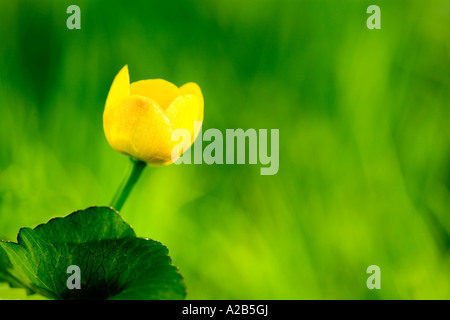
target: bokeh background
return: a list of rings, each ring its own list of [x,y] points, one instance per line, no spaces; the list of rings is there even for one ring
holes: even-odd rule
[[[168,246],[173,261],[184,275],[189,299],[450,299],[450,150],[449,146],[450,56],[450,1],[355,1],[243,0],[139,1],[64,0],[46,1],[1,0],[0,5],[0,239],[15,240],[19,227],[33,227],[55,217],[94,205],[108,205],[127,168],[129,159],[110,148],[103,134],[102,117],[104,103],[113,78],[123,65],[128,64],[132,81],[159,77],[180,85],[193,80],[201,86],[205,100],[205,128],[280,129],[280,170],[276,176],[260,176],[260,165],[186,165],[147,169],[120,213],[140,236],[156,239]],[[381,290],[366,289],[366,267],[375,264],[381,268]],[[368,30],[366,8],[373,3],[381,6],[381,30]],[[72,4],[81,6],[81,30],[66,29],[67,7]]]

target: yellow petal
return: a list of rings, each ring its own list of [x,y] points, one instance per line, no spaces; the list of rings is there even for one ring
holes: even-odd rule
[[[105,108],[107,108],[117,101],[126,97],[130,95],[130,83],[128,67],[126,64],[119,72],[114,79],[109,91],[106,102]]]
[[[192,82],[185,84],[179,88],[179,94],[182,95],[187,95],[191,94],[196,96],[199,100],[200,105],[199,106],[199,112],[198,116],[201,120],[202,121],[203,120],[204,104],[204,99],[200,88],[196,83]]]
[[[195,95],[190,94],[188,95],[182,95],[177,97],[172,103],[165,111],[166,116],[171,122],[173,130],[180,129],[184,129],[188,130],[191,136],[191,143],[193,143],[199,132],[200,127],[195,130],[194,121],[203,121],[203,112],[201,112],[202,107],[200,103],[199,98]]]
[[[110,108],[105,109],[103,117],[104,129],[106,137],[110,145],[117,151],[146,162],[151,165],[162,165],[171,161],[171,152],[174,144],[171,140],[172,130],[171,123],[155,101],[146,97],[133,95],[118,101]]]
[[[143,80],[132,83],[130,89],[130,95],[138,95],[145,96],[156,101],[160,105],[163,110],[165,110],[179,94],[177,86],[165,80],[161,79],[152,79],[148,80]]]

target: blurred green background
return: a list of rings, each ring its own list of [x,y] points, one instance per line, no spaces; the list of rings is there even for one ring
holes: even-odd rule
[[[168,246],[173,261],[184,275],[189,299],[450,299],[450,150],[449,146],[450,54],[450,1],[297,1],[293,0],[151,1],[4,1],[0,3],[0,239],[15,240],[19,227],[33,227],[54,217],[94,205],[108,205],[127,168],[129,159],[110,148],[103,134],[102,119],[104,103],[113,78],[123,65],[129,64],[131,81],[159,77],[180,85],[190,81],[199,83],[205,98],[204,128],[280,129],[280,170],[276,176],[260,176],[260,165],[186,165],[147,169],[120,213],[140,236],[156,239]],[[366,289],[366,267],[375,264],[381,267],[381,290]],[[72,4],[81,6],[81,30],[66,29],[67,7]],[[381,7],[381,30],[368,30],[366,8],[373,3]]]

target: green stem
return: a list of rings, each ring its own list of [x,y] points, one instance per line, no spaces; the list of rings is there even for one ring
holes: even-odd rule
[[[132,164],[131,168],[127,174],[126,174],[125,178],[120,186],[117,191],[112,201],[111,202],[110,206],[114,208],[118,211],[120,211],[122,207],[130,193],[133,187],[139,178],[143,170],[146,166],[146,163],[142,161],[131,159]]]

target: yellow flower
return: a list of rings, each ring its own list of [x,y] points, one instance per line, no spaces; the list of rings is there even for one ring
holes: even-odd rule
[[[194,83],[187,83],[179,88],[166,80],[158,79],[144,80],[130,83],[128,66],[124,66],[114,79],[107,98],[103,116],[104,132],[109,143],[116,151],[146,162],[150,165],[157,166],[170,164],[177,159],[171,159],[172,148],[180,142],[171,140],[173,131],[177,129],[187,129],[191,135],[192,144],[199,133],[200,128],[194,128],[194,121],[203,121],[203,113],[204,103],[202,94],[198,85]]]

